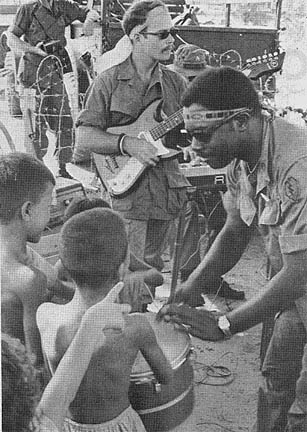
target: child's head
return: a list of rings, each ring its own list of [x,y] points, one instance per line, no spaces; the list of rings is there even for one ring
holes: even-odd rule
[[[97,197],[93,198],[83,197],[74,197],[67,208],[65,212],[63,220],[65,222],[73,216],[86,210],[88,210],[96,208],[110,208],[110,206],[107,202],[102,199]]]
[[[94,208],[96,209],[86,210],[73,216],[63,225],[60,236],[59,247],[59,255],[64,266],[75,281],[80,289],[84,287],[94,290],[98,290],[107,284],[117,282],[121,274],[125,272],[127,263],[126,261],[128,253],[128,241],[124,223],[121,217],[115,212],[107,208]]]
[[[23,221],[25,230],[27,230],[28,240],[35,242],[39,240],[40,235],[50,218],[50,207],[52,196],[52,191],[55,184],[55,180],[50,170],[41,162],[32,156],[24,153],[13,153],[0,156],[0,224],[7,225],[14,221]]]

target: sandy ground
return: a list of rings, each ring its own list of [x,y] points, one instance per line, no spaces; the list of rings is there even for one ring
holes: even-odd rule
[[[231,340],[217,343],[205,342],[196,338],[192,338],[193,353],[190,360],[194,369],[194,382],[195,402],[192,414],[179,426],[173,429],[178,432],[198,432],[202,431],[211,432],[230,432],[249,431],[255,421],[256,411],[257,390],[260,378],[259,369],[259,354],[261,327],[258,326],[248,331],[234,336]],[[265,260],[261,240],[256,234],[238,264],[226,275],[226,279],[235,289],[244,289],[247,299],[263,288],[265,284]],[[4,101],[0,99],[0,120],[4,122],[14,141],[17,150],[23,150],[23,120],[9,118],[5,109]],[[157,290],[156,296],[158,306],[169,294],[172,262],[165,262],[165,284]],[[230,374],[224,378],[209,377],[206,371],[209,365],[223,366],[229,369]],[[213,302],[220,310],[225,311],[237,307],[241,302],[232,302],[217,298]],[[206,297],[205,307],[210,307],[210,301],[214,299]],[[2,148],[4,141],[4,137],[0,134],[0,143]],[[86,183],[91,179],[83,178]]]

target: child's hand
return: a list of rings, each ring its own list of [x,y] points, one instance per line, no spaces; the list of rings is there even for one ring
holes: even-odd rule
[[[120,304],[116,303],[118,296],[124,285],[122,281],[115,285],[104,299],[87,310],[82,319],[81,325],[86,327],[88,334],[91,338],[95,339],[98,344],[103,344],[105,339],[104,330],[109,329],[117,331],[122,331],[125,326],[125,316],[131,311],[131,306],[127,304]]]

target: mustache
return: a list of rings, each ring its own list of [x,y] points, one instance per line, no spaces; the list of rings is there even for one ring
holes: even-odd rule
[[[167,45],[164,49],[163,47],[162,52],[165,52],[171,50],[173,53],[174,51],[174,45],[172,44]]]

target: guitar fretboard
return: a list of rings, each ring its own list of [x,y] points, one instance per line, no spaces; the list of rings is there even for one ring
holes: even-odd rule
[[[183,109],[180,109],[165,120],[160,123],[152,129],[149,132],[154,140],[156,141],[162,137],[169,131],[173,129],[184,121],[183,118]]]

